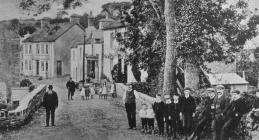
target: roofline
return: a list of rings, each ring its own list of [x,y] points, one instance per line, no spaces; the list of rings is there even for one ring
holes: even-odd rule
[[[110,27],[102,29],[102,30],[106,31],[104,30],[109,30],[121,28],[126,28],[128,26],[126,25],[120,25],[122,26]]]
[[[74,26],[76,25],[79,26],[85,33],[85,29],[79,24],[77,23],[72,24],[67,30],[66,30],[61,34],[55,38],[49,41],[21,41],[25,43],[32,42],[38,43],[41,42],[54,42],[60,37],[68,31]],[[26,40],[26,39],[25,38],[25,40]]]

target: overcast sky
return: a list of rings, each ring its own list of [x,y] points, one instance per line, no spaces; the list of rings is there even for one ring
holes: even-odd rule
[[[19,0],[0,0],[0,21],[2,20],[6,20],[16,18],[21,19],[30,18],[34,16],[29,16],[26,14],[22,14],[22,12],[18,7],[18,1],[21,1]],[[88,0],[88,2],[84,5],[81,7],[77,8],[74,10],[67,11],[71,14],[72,13],[82,14],[86,12],[89,13],[91,10],[95,16],[96,15],[101,11],[101,6],[106,3],[111,2],[130,1],[132,0]],[[54,7],[50,10],[44,13],[38,17],[33,17],[35,18],[39,18],[47,16],[50,17],[55,17],[57,12],[58,5],[57,4],[53,4],[52,7]]]

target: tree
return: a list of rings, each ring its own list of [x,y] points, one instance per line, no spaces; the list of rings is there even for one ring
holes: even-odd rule
[[[174,0],[175,4],[175,19],[176,19],[174,40],[177,52],[176,56],[178,65],[180,64],[185,70],[185,75],[189,75],[190,78],[186,80],[186,85],[192,88],[198,88],[199,67],[204,66],[205,62],[222,61],[229,63],[233,62],[235,58],[235,53],[241,50],[242,46],[247,40],[252,38],[257,35],[256,26],[258,23],[258,15],[248,16],[247,7],[247,3],[241,0],[231,5],[227,5],[227,0],[190,0],[186,1],[178,0]],[[117,39],[131,52],[128,56],[128,61],[131,63],[135,63],[141,68],[147,69],[149,75],[152,75],[152,80],[159,74],[160,70],[164,63],[166,50],[165,48],[166,40],[165,16],[163,12],[166,6],[164,1],[152,0],[133,0],[132,5],[132,9],[124,14],[126,24],[128,24],[127,28],[128,30],[127,35],[119,35]],[[249,22],[246,23],[242,22],[245,20]]]
[[[85,28],[89,27],[88,26],[88,15],[89,14],[85,13],[81,16],[80,17],[80,22],[79,20],[80,25],[81,25]]]
[[[175,34],[176,23],[175,10],[175,2],[172,0],[165,0],[165,6],[164,13],[165,17],[166,33],[166,53],[164,73],[163,92],[163,94],[167,94],[169,95],[173,93],[176,93],[175,86],[171,86],[174,85],[175,85],[176,81],[175,82],[176,75],[175,77],[176,63],[176,49]]]
[[[54,2],[59,3],[63,5],[64,10],[78,7],[83,5],[84,2],[87,2],[87,0],[61,0],[63,1],[57,0],[24,0],[20,0],[18,5],[20,6],[18,7],[24,11],[25,11],[29,14],[34,14],[32,15],[36,16],[51,9],[51,6]]]

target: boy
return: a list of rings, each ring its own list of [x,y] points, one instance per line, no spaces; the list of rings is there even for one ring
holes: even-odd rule
[[[156,98],[155,102],[153,106],[155,114],[155,118],[156,118],[159,131],[159,135],[163,135],[164,133],[164,116],[165,118],[164,112],[165,114],[164,109],[164,107],[165,105],[163,101],[162,103],[161,96],[159,93],[157,96],[156,94]]]
[[[251,114],[252,122],[251,124],[252,130],[256,130],[258,128],[258,124],[256,127],[255,124],[255,123],[259,121],[259,90],[257,90],[256,93],[256,99],[254,101],[252,110]]]
[[[153,134],[154,132],[154,120],[155,116],[154,111],[151,104],[148,105],[147,114],[148,126],[148,130],[150,130],[147,132]]]
[[[139,112],[139,116],[141,120],[142,128],[141,132],[143,132],[141,133],[147,132],[147,105],[144,103],[142,103],[142,107],[140,111]]]
[[[166,95],[164,96],[165,100],[165,116],[166,128],[167,136],[170,137],[172,133],[172,126],[173,128],[172,124],[173,126],[172,118],[173,114],[172,110],[173,108],[172,103],[170,97],[170,95]]]
[[[172,110],[172,123],[174,135],[174,138],[177,138],[176,132],[179,131],[180,122],[180,118],[181,106],[179,99],[179,96],[175,94],[176,95],[173,95]]]

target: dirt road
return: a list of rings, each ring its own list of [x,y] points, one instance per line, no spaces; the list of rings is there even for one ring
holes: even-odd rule
[[[145,135],[141,134],[139,130],[127,130],[128,125],[127,124],[126,114],[123,107],[116,104],[122,99],[111,99],[105,100],[99,99],[96,95],[94,99],[86,101],[82,101],[77,93],[76,93],[73,101],[67,101],[67,92],[64,86],[63,87],[64,83],[60,81],[61,83],[54,85],[54,90],[57,91],[59,98],[59,106],[56,112],[56,127],[44,127],[45,123],[45,110],[42,108],[36,113],[32,121],[28,124],[18,130],[13,130],[9,132],[5,132],[2,137],[2,140],[82,140],[130,140],[163,139],[149,135]],[[140,123],[138,123],[138,128],[140,128]]]

